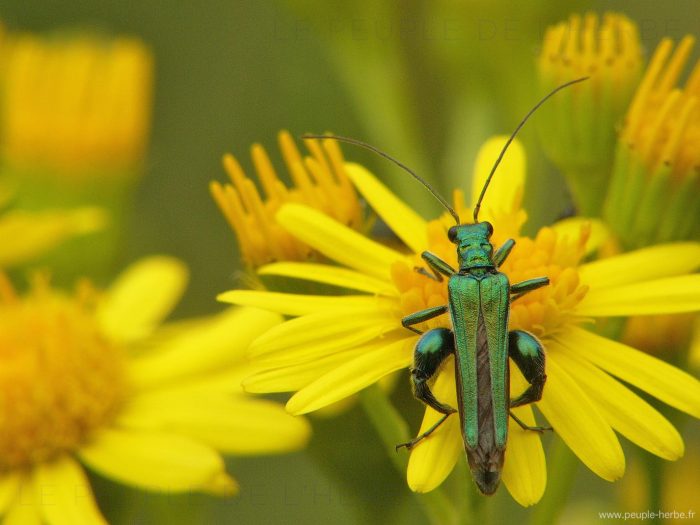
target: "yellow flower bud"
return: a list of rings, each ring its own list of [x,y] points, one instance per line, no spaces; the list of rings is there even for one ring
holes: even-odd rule
[[[695,66],[683,88],[678,86],[678,80],[686,64],[694,42],[694,37],[685,36],[674,50],[670,39],[664,39],[658,46],[628,110],[618,144],[612,177],[604,211],[605,217],[626,248],[633,248],[660,242],[697,238],[700,233],[697,217],[700,212],[700,118],[700,60]]]
[[[224,166],[232,183],[223,185],[215,181],[210,186],[213,197],[236,235],[241,255],[247,266],[253,268],[275,261],[298,261],[310,259],[317,255],[312,249],[291,235],[276,220],[276,213],[283,204],[292,202],[303,204],[320,210],[344,224],[356,229],[363,227],[362,211],[357,195],[346,173],[342,154],[336,142],[331,140],[321,142],[309,139],[305,143],[311,155],[303,158],[289,132],[283,131],[279,133],[279,144],[286,167],[292,181],[292,187],[287,187],[279,178],[264,148],[258,144],[252,145],[251,154],[256,173],[265,194],[261,196],[254,182],[247,177],[235,157],[228,154],[223,157]]]
[[[574,86],[564,91],[546,105],[539,117],[542,142],[547,155],[565,175],[572,191],[574,202],[583,214],[597,215],[607,186],[607,175],[613,157],[616,134],[614,128],[625,110],[639,78],[642,66],[642,53],[638,30],[635,24],[623,15],[608,13],[600,19],[591,12],[583,17],[576,15],[547,29],[537,65],[543,93],[563,83],[581,77],[589,77],[588,81]]]

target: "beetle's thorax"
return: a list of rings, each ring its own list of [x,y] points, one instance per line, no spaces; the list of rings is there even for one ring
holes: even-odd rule
[[[460,274],[484,275],[495,270],[495,265],[492,258],[493,252],[493,247],[490,242],[490,238],[493,231],[492,226],[487,222],[480,222],[473,224],[463,224],[454,226],[449,230],[448,234],[450,241],[456,245],[457,251],[459,270]]]

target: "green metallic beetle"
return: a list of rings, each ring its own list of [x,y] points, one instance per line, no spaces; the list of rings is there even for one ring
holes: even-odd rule
[[[509,414],[523,429],[541,432],[549,428],[528,426],[517,418],[509,409],[541,400],[546,379],[544,350],[542,344],[530,333],[520,330],[508,331],[510,302],[549,283],[548,277],[535,278],[511,285],[506,275],[498,270],[516,244],[511,238],[495,252],[490,241],[493,230],[491,223],[478,221],[478,213],[486,190],[508,147],[529,117],[550,97],[563,88],[582,81],[586,76],[561,85],[542,98],[520,122],[502,149],[485,183],[474,209],[474,224],[462,224],[456,212],[427,182],[399,161],[374,147],[358,140],[330,135],[306,135],[305,138],[330,138],[364,147],[395,163],[422,183],[452,215],[457,223],[448,230],[448,239],[456,245],[459,268],[455,270],[447,263],[428,251],[422,252],[422,258],[430,269],[420,268],[415,269],[426,277],[442,282],[447,276],[448,304],[426,309],[402,318],[403,326],[421,335],[414,352],[414,365],[411,369],[411,380],[415,397],[443,415],[432,427],[411,441],[396,446],[411,449],[431,434],[453,413],[459,412],[461,432],[469,465],[478,488],[483,494],[492,495],[498,487],[506,450]],[[458,409],[436,400],[428,385],[446,358],[454,354]],[[509,357],[514,361],[530,386],[517,398],[510,400]],[[413,326],[449,312],[452,328],[436,328],[423,333]]]
[[[457,245],[459,269],[455,270],[432,253],[423,251],[422,257],[434,273],[430,276],[441,282],[447,276],[449,304],[420,311],[402,319],[403,326],[418,332],[410,326],[449,312],[453,329],[435,328],[423,334],[416,345],[411,376],[415,397],[444,415],[434,426],[414,440],[403,445],[410,449],[431,433],[457,409],[437,401],[427,384],[450,354],[455,356],[455,372],[460,428],[470,468],[478,488],[485,494],[493,494],[498,486],[506,448],[510,408],[538,401],[541,397],[546,378],[544,350],[540,342],[528,332],[517,330],[508,332],[509,307],[511,299],[548,284],[548,278],[542,277],[510,285],[506,275],[497,271],[515,244],[510,239],[494,254],[489,240],[494,230],[489,222],[453,226],[448,233],[450,241]],[[517,399],[510,400],[508,356],[516,363],[530,385]],[[543,427],[528,427],[511,413],[517,423],[529,430],[543,431]]]
[[[479,208],[489,183],[506,150],[520,129],[535,110],[557,91],[586,78],[581,78],[558,87],[538,102],[520,123],[502,149],[484,185],[474,210],[474,224],[462,224],[456,212],[420,178],[423,183],[451,213],[457,224],[448,230],[448,239],[456,245],[459,269],[455,269],[432,253],[425,251],[421,256],[433,273],[419,269],[425,276],[441,281],[447,276],[448,304],[419,311],[402,319],[402,326],[421,334],[412,326],[449,312],[453,329],[437,328],[423,333],[416,346],[411,377],[415,397],[444,415],[436,424],[412,441],[399,445],[411,448],[428,436],[453,413],[459,412],[461,432],[470,469],[480,492],[490,495],[497,490],[504,461],[508,432],[509,414],[523,429],[541,432],[546,428],[526,426],[509,409],[540,400],[546,380],[544,348],[532,334],[520,330],[508,331],[510,301],[549,283],[548,277],[535,278],[511,285],[506,275],[498,271],[516,243],[510,238],[495,253],[490,240],[493,230],[491,223],[478,221]],[[458,410],[437,400],[427,384],[450,354],[455,356],[455,375],[457,390]],[[518,367],[529,384],[528,388],[517,398],[510,400],[509,356]]]

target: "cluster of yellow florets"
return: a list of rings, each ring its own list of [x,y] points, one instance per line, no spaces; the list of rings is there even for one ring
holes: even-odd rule
[[[516,246],[500,269],[508,276],[511,284],[538,277],[546,276],[551,280],[549,285],[529,293],[513,302],[510,311],[510,328],[527,330],[540,337],[551,335],[569,319],[575,307],[587,293],[587,287],[581,284],[576,267],[583,255],[589,232],[586,228],[574,239],[563,237],[550,228],[542,228],[534,238],[520,237],[516,238]],[[446,280],[440,282],[418,272],[407,262],[396,262],[392,268],[392,279],[400,294],[401,311],[404,316],[428,308],[448,304]],[[455,246],[448,240],[442,221],[431,221],[428,225],[428,250],[456,268],[457,263]],[[444,315],[423,324],[420,328],[450,327],[449,316]],[[425,263],[417,254],[414,259],[415,267],[425,267]]]
[[[92,430],[100,427],[112,417],[122,398],[125,384],[123,360],[120,350],[104,337],[95,321],[92,305],[86,300],[77,300],[52,292],[45,281],[38,280],[31,294],[21,298],[4,295],[0,303],[0,354],[3,364],[0,368],[0,427],[4,430],[0,435],[0,469],[26,466],[52,458],[62,452],[74,449],[85,441]]]

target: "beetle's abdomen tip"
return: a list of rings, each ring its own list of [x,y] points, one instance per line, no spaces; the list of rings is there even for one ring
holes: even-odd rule
[[[476,484],[481,492],[486,495],[493,495],[499,486],[500,478],[500,472],[498,471],[474,470],[473,474]]]

